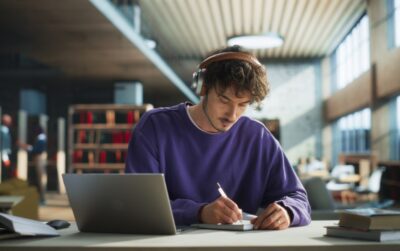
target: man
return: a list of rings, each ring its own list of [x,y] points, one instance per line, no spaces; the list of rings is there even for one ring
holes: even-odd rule
[[[10,177],[11,173],[11,156],[12,150],[11,141],[12,143],[11,137],[10,128],[12,125],[12,118],[9,114],[5,114],[2,116],[1,135],[1,140],[0,144],[1,150],[1,156],[2,166],[6,168],[4,169],[3,170],[2,174],[2,178],[6,178]]]
[[[35,126],[33,131],[35,136],[35,140],[33,145],[27,144],[19,144],[20,147],[30,152],[33,156],[33,160],[35,164],[37,184],[40,197],[40,203],[44,205],[45,203],[45,195],[47,188],[47,169],[46,171],[47,163],[47,137],[43,128],[39,125]]]
[[[125,172],[143,172],[164,173],[176,225],[187,225],[198,222],[209,223],[233,223],[242,218],[242,212],[255,214],[262,207],[262,211],[252,221],[255,229],[285,229],[291,226],[307,225],[310,221],[310,208],[305,191],[278,143],[264,125],[259,122],[242,115],[250,104],[261,102],[269,91],[265,70],[255,57],[248,53],[242,52],[240,47],[234,46],[216,52],[202,62],[198,74],[204,75],[204,82],[201,88],[201,101],[196,106],[186,102],[172,107],[155,109],[144,114],[135,129],[129,146]],[[220,196],[217,189],[217,181],[221,184],[228,196]]]

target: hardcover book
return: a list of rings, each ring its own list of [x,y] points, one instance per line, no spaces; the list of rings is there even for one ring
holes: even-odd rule
[[[345,210],[340,213],[339,226],[344,227],[356,228],[363,230],[385,230],[400,229],[400,211],[395,210],[391,210],[370,208],[364,209],[351,209]]]
[[[368,231],[351,228],[348,228],[336,226],[328,226],[326,227],[327,229],[326,236],[346,238],[353,239],[368,240],[373,241],[377,241],[381,242],[388,241],[400,240],[400,230],[366,230]]]

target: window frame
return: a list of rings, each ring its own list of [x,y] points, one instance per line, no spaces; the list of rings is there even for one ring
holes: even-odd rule
[[[346,36],[343,39],[336,48],[333,54],[330,56],[336,60],[332,60],[335,64],[332,74],[335,78],[332,77],[333,89],[337,91],[345,87],[364,73],[370,69],[370,41],[369,18],[366,12],[364,12],[357,21]]]
[[[371,108],[365,108],[343,116],[337,120],[337,129],[339,142],[339,152],[348,153],[368,153],[371,151],[371,147],[369,143],[369,139],[371,132]]]

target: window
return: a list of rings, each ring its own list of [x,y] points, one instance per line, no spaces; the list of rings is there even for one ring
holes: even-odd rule
[[[400,131],[400,96],[398,96],[396,102],[397,106],[396,104],[396,109],[397,113],[396,111],[397,121],[397,130]]]
[[[395,113],[397,127],[395,131],[395,137],[394,158],[396,160],[400,160],[400,96],[398,96],[396,100],[396,109],[395,107],[396,115]]]
[[[395,0],[394,3],[394,20],[395,36],[395,40],[396,46],[400,46],[400,0]]]
[[[390,150],[390,159],[393,160],[400,160],[400,96],[396,96],[392,101],[391,100],[389,106],[390,116],[389,124],[390,122],[390,130],[388,135],[390,143],[389,152]]]
[[[369,47],[369,23],[368,16],[365,14],[351,31],[339,45],[336,50],[334,55],[336,58],[336,82],[337,89],[343,88],[350,83],[364,72],[369,69],[370,56]]]
[[[364,153],[370,151],[370,140],[371,116],[371,112],[369,108],[367,108],[362,110],[348,115],[339,119],[339,124],[341,152],[350,153]]]

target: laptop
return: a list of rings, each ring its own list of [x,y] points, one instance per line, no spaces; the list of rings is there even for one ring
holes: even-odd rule
[[[175,225],[168,194],[163,174],[156,173],[148,174],[139,174],[64,174],[63,178],[69,200],[79,231],[84,232],[111,233],[131,234],[170,235],[176,234],[177,230]]]

